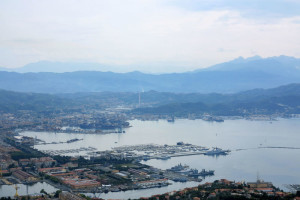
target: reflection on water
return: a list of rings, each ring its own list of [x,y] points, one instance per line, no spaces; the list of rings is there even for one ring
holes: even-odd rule
[[[17,184],[18,188],[18,193],[20,196],[32,194],[39,193],[43,189],[48,193],[52,193],[57,191],[58,189],[50,185],[45,182],[39,182],[32,185],[29,185]],[[14,197],[15,193],[16,193],[15,186],[16,185],[0,185],[0,197]]]
[[[141,121],[135,120],[130,122],[133,127],[126,129],[126,133],[101,135],[89,134],[54,133],[44,132],[40,133],[34,132],[25,132],[21,134],[24,135],[34,137],[50,142],[57,141],[65,141],[76,138],[84,140],[68,144],[59,144],[39,145],[34,148],[41,150],[57,149],[56,150],[72,149],[84,147],[92,147],[98,150],[107,150],[115,147],[124,145],[145,144],[153,143],[158,144],[168,144],[173,145],[180,141],[187,143],[209,147],[218,147],[233,150],[230,154],[226,156],[213,157],[209,156],[199,155],[172,158],[168,160],[150,160],[143,163],[163,169],[166,169],[181,163],[189,165],[191,168],[215,170],[215,176],[206,178],[205,181],[211,181],[222,178],[240,181],[256,181],[257,171],[264,180],[273,182],[277,187],[287,183],[299,183],[300,177],[300,151],[299,146],[300,136],[299,132],[300,128],[300,119],[281,119],[272,123],[266,121],[226,120],[222,123],[213,122],[209,122],[201,120],[183,120],[176,120],[173,124],[166,121]],[[260,147],[293,147],[296,149],[264,148]],[[117,192],[106,197],[109,198],[116,198]],[[156,192],[167,190],[164,188],[151,190]],[[137,194],[140,191],[127,191],[127,193]]]

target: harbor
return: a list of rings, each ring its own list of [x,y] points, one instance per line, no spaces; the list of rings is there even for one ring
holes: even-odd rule
[[[83,140],[83,139],[74,138],[74,139],[69,140],[65,142],[54,142],[48,143],[44,141],[40,140],[36,141],[38,140],[35,139],[34,145],[40,145],[55,144],[68,144]]]
[[[202,178],[204,178],[207,176],[213,176],[214,174],[214,170],[208,170],[202,169],[202,171],[198,171],[198,169],[192,169],[187,165],[182,165],[181,163],[177,165],[172,167],[171,168],[164,171],[164,173],[165,177],[175,182],[185,182],[190,181],[201,182],[202,180]]]
[[[79,154],[81,152],[86,152],[88,154],[93,154],[93,152],[97,149],[93,147],[79,147],[81,148],[74,149],[58,150],[42,150],[40,151],[44,153],[52,156],[57,155],[76,154]]]
[[[276,148],[258,148],[261,147],[299,147],[297,142],[299,123],[299,119],[282,119],[269,124],[269,121],[252,121],[242,119],[238,120],[226,120],[222,123],[212,123],[201,120],[175,120],[174,124],[163,120],[157,121],[130,121],[132,127],[126,130],[126,134],[91,134],[40,132],[24,132],[20,134],[30,137],[36,137],[49,143],[60,141],[67,141],[75,138],[84,139],[80,141],[72,143],[41,145],[35,145],[35,148],[41,151],[54,150],[72,150],[81,148],[92,147],[97,149],[87,152],[83,150],[73,156],[86,156],[88,152],[93,157],[107,156],[111,153],[111,158],[118,159],[123,159],[125,155],[128,160],[136,157],[139,162],[165,171],[166,170],[181,163],[189,166],[193,169],[197,169],[201,172],[202,169],[211,170],[215,170],[214,176],[200,177],[205,182],[213,181],[225,177],[234,180],[239,180],[242,176],[247,181],[255,180],[257,171],[261,174],[263,178],[272,181],[276,187],[285,188],[283,184],[289,183],[294,184],[298,184],[299,176],[298,170],[294,164],[289,164],[289,160],[300,155],[298,149]],[[182,188],[191,183],[190,181],[184,182],[175,182],[171,180],[171,175],[168,180],[173,184],[166,187],[151,189],[152,194],[158,194],[162,189],[171,191],[177,188]],[[285,177],[279,181],[277,178],[278,174],[282,172],[281,169],[275,168],[274,165],[279,162],[278,156],[281,162],[285,162],[289,169],[284,171]],[[204,155],[204,153],[213,150],[213,147],[217,147],[223,150],[231,149],[227,156],[219,155]],[[112,198],[116,197],[120,198],[124,196],[124,191],[110,193],[110,189],[107,194],[101,193],[103,197]],[[129,197],[135,194],[149,193],[145,190],[140,190],[130,191],[125,192]],[[283,142],[282,137],[288,128],[290,139]],[[264,159],[266,157],[272,158],[273,163],[267,164]],[[176,145],[180,140],[185,144],[194,144],[192,145]],[[193,145],[201,147],[196,151],[193,150]],[[166,171],[165,175],[172,174]],[[236,151],[239,149],[246,149],[242,151]],[[255,163],[256,168],[252,168]],[[243,159],[247,156],[247,160]]]
[[[87,158],[106,156],[106,154],[112,154],[116,157],[131,159],[134,159],[138,161],[144,160],[144,161],[148,160],[153,159],[167,160],[173,157],[177,157],[197,155],[206,155],[211,156],[226,155],[232,151],[228,150],[223,150],[217,147],[209,148],[197,145],[189,144],[190,143],[177,142],[176,145],[166,145],[151,144],[129,145],[115,147],[110,150],[102,151],[97,151],[97,148],[89,146],[90,147],[84,147],[68,149],[56,150],[39,150],[42,152],[52,156],[59,155],[78,154],[78,156],[84,154],[83,156]],[[82,140],[84,139],[79,139],[75,139],[69,140],[66,142],[55,142],[47,143],[43,142],[35,145],[58,144],[67,143],[67,144]]]
[[[176,157],[196,155],[209,155],[211,156],[226,155],[231,152],[229,151],[231,150],[223,150],[220,148],[215,147],[210,149],[210,148],[205,147],[181,142],[177,142],[177,144],[175,145],[169,145],[165,144],[165,145],[150,144],[136,145],[116,147],[112,149],[115,152],[121,154],[126,158],[132,158],[140,160],[144,160],[157,159],[166,160],[171,158],[172,157]],[[96,152],[100,154],[104,152]]]

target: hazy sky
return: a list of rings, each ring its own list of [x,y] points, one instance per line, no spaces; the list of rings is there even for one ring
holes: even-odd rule
[[[247,57],[258,55],[264,57],[284,55],[300,57],[300,0],[105,0],[0,0],[0,66],[7,67],[19,67],[31,62],[36,62],[41,60],[83,62],[93,62],[116,65],[131,70],[158,72],[164,72],[185,71],[203,67],[233,59],[239,56]]]

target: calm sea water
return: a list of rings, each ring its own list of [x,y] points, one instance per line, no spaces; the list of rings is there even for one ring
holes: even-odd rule
[[[20,196],[39,193],[43,189],[48,193],[53,193],[57,191],[58,189],[50,185],[45,182],[38,182],[33,185],[29,185],[17,184],[18,188],[19,186],[18,193]],[[15,193],[16,193],[15,186],[16,185],[0,185],[0,197],[14,197]]]
[[[102,150],[107,150],[117,146],[127,145],[156,143],[157,144],[175,144],[179,141],[209,147],[218,147],[233,150],[228,156],[212,157],[200,155],[172,158],[169,160],[150,160],[144,163],[164,170],[180,163],[189,165],[190,167],[200,169],[211,169],[215,170],[215,176],[205,179],[204,182],[222,178],[239,181],[255,181],[258,176],[266,181],[270,181],[280,188],[285,189],[283,184],[300,183],[300,149],[266,148],[258,148],[261,147],[293,147],[300,148],[300,119],[281,119],[272,122],[268,121],[251,121],[242,119],[236,120],[226,120],[222,123],[182,119],[171,123],[164,121],[130,121],[132,127],[125,130],[127,133],[117,134],[108,134],[104,135],[88,134],[55,133],[43,132],[23,132],[22,135],[34,137],[50,142],[66,141],[75,138],[83,139],[84,140],[69,144],[60,144],[38,145],[34,147],[40,150],[58,149],[73,149],[90,146]],[[153,189],[145,191],[131,191],[116,193],[101,194],[101,198],[136,198],[142,196],[149,196],[153,194],[162,193],[176,189],[187,187],[187,184],[176,184],[165,188]],[[190,182],[190,186],[197,184]]]

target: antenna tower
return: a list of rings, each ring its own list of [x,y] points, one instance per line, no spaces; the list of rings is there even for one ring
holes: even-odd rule
[[[139,108],[141,105],[141,96],[139,91]]]

